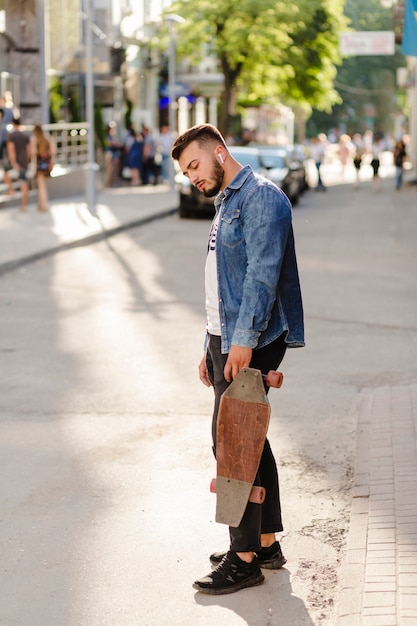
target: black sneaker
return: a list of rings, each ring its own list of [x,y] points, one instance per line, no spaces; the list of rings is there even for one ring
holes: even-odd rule
[[[221,561],[213,571],[206,576],[194,582],[193,588],[201,592],[208,594],[216,595],[232,593],[244,588],[259,585],[264,582],[264,576],[260,570],[258,558],[256,554],[252,563],[247,563],[240,559],[235,552],[230,551],[226,553]]]
[[[262,547],[258,555],[260,568],[268,569],[280,569],[287,561],[285,557],[283,556],[279,542],[277,541],[268,548]],[[227,552],[216,552],[209,557],[212,564],[216,565],[221,562]]]

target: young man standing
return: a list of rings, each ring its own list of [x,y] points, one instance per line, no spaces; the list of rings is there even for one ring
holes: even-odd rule
[[[217,414],[221,395],[243,367],[251,366],[266,373],[271,369],[278,369],[287,348],[304,346],[303,311],[295,251],[290,201],[281,190],[265,178],[255,175],[249,166],[244,167],[231,156],[220,132],[211,124],[203,124],[190,129],[176,139],[171,153],[193,185],[207,197],[215,197],[216,212],[210,231],[205,277],[207,324],[206,351],[199,365],[200,380],[207,386],[213,386],[215,396],[212,429],[215,451]],[[286,562],[275,534],[283,530],[276,463],[268,441],[266,440],[258,472],[257,483],[266,488],[266,499],[262,505],[249,502],[239,527],[229,528],[230,548],[226,553],[215,553],[209,558],[216,567],[211,573],[195,582],[193,587],[202,592],[212,594],[231,593],[243,588],[261,584],[265,580],[260,567],[279,569]]]

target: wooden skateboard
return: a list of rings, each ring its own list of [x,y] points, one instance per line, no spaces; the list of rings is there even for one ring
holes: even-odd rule
[[[217,471],[216,479],[212,481],[211,490],[216,492],[216,521],[234,527],[239,526],[249,500],[261,504],[265,498],[265,489],[253,485],[258,469],[269,424],[270,408],[263,381],[270,387],[281,387],[283,376],[280,372],[270,371],[265,377],[260,370],[244,367],[222,395],[218,414],[216,451]]]

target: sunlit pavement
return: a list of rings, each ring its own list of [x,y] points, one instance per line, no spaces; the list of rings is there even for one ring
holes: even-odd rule
[[[29,204],[26,212],[20,212],[18,200],[15,206],[0,209],[0,227],[2,235],[0,250],[0,273],[72,245],[88,244],[127,228],[176,211],[178,200],[177,193],[166,186],[160,185],[133,188],[129,187],[114,188],[97,194],[97,200],[94,213],[90,211],[84,199],[71,199],[67,201],[55,201],[50,203],[50,210],[45,213],[39,212],[33,202]]]

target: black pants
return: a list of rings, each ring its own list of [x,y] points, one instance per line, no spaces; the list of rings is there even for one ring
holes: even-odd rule
[[[266,492],[265,502],[261,505],[249,502],[239,527],[229,527],[230,539],[230,549],[236,552],[260,551],[260,534],[278,532],[283,530],[280,501],[278,475],[275,459],[268,440],[266,440],[260,463],[257,477],[254,484],[265,488]],[[216,442],[217,417],[221,395],[230,384],[224,378],[223,372],[228,354],[221,354],[221,340],[219,336],[209,335],[206,358],[206,362],[209,376],[214,388],[215,397],[212,426],[213,443],[215,452]],[[252,358],[250,366],[260,370],[265,374],[270,370],[276,370],[284,357],[286,350],[286,346],[283,335],[269,345],[253,351]]]

